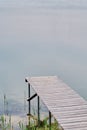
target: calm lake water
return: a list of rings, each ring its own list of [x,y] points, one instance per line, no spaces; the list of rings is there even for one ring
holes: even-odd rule
[[[0,105],[0,113],[4,112],[3,111],[3,98],[5,93],[9,102],[10,112],[17,114],[18,113],[23,113],[24,109],[24,97],[27,96],[27,85],[24,80],[26,76],[55,75],[59,76],[62,79],[82,96],[87,100],[87,2],[85,1],[81,2],[75,1],[74,2],[66,0],[66,2],[62,1],[53,1],[49,2],[49,0],[41,2],[42,1],[37,0],[37,2],[33,1],[23,1],[17,0],[12,1],[7,0],[8,2],[0,0]]]

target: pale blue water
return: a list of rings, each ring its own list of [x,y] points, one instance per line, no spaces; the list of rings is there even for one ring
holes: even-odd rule
[[[16,109],[22,112],[24,109],[20,110],[24,104],[24,91],[26,91],[26,97],[27,95],[27,85],[24,81],[25,77],[28,76],[57,75],[62,79],[74,89],[82,96],[87,100],[87,79],[86,81],[87,73],[87,17],[87,4],[86,0],[81,1],[73,0],[75,1],[70,0],[62,1],[53,0],[49,1],[49,0],[44,1],[36,0],[32,1],[16,0],[11,1],[7,0],[8,1],[0,0],[0,98],[1,102],[0,111],[2,110],[3,106],[3,95],[6,94],[9,99],[10,104],[10,99],[15,101],[10,106],[14,107],[14,104],[19,104]]]

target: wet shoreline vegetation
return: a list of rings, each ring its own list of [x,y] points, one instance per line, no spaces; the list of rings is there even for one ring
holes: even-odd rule
[[[58,124],[56,120],[55,119],[53,123],[52,121],[51,128],[50,127],[48,123],[48,117],[45,118],[41,121],[40,122],[38,126],[35,121],[30,120],[29,124],[27,125],[26,125],[21,121],[20,120],[17,124],[17,130],[50,130],[48,129],[53,130],[62,130],[62,129],[59,124]],[[1,115],[0,118],[0,130],[15,130],[13,125],[11,121],[11,116],[9,116]]]

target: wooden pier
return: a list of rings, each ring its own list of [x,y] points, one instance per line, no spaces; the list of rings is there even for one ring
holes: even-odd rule
[[[27,81],[29,85],[31,85],[34,90],[35,90],[36,93],[37,94],[32,96],[38,96],[44,103],[48,109],[56,119],[61,126],[62,126],[64,130],[87,130],[87,101],[86,101],[78,94],[66,84],[60,79],[58,77],[54,76],[46,76],[42,77],[44,76],[40,77],[34,77],[26,78],[26,82]],[[34,98],[32,97],[31,97],[30,98]],[[29,100],[31,99],[27,99]],[[29,103],[30,105],[30,102]],[[39,105],[39,102],[38,103]],[[38,112],[39,114],[39,111]]]

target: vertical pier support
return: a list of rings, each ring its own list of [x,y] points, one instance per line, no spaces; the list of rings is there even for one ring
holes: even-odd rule
[[[28,102],[28,108],[29,106],[28,110],[29,120],[29,126],[30,124],[30,119],[31,107],[30,100]],[[28,83],[28,97],[30,98],[30,83]]]
[[[49,110],[49,130],[51,130],[51,112]]]
[[[30,84],[28,82],[28,97],[30,98]],[[30,115],[30,100],[29,101],[29,108],[28,111]]]
[[[37,101],[38,105],[37,103],[38,111],[38,126],[40,123],[40,99],[38,95],[37,97]]]

